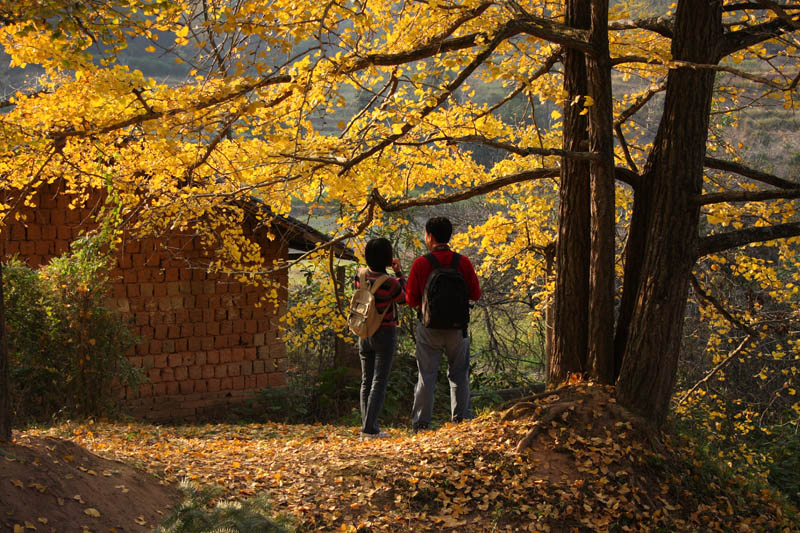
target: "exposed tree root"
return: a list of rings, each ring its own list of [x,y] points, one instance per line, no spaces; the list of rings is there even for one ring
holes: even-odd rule
[[[561,415],[574,406],[574,402],[562,402],[554,404],[548,408],[523,439],[517,444],[516,452],[520,453],[529,447],[537,435],[549,425],[549,423]]]

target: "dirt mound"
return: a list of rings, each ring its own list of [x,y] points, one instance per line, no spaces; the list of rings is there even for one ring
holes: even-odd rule
[[[3,531],[74,532],[80,531],[103,532],[148,531],[163,520],[162,513],[180,501],[180,494],[178,490],[152,476],[123,463],[102,458],[72,442],[49,437],[33,437],[22,435],[15,442],[0,444],[0,527]]]

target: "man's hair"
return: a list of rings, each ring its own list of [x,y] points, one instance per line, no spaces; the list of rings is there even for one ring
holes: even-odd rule
[[[442,244],[448,243],[452,234],[453,230],[452,224],[448,218],[440,216],[437,216],[429,219],[426,223],[425,228],[426,233],[430,234],[433,236],[437,243]]]
[[[387,266],[392,263],[393,255],[392,245],[388,239],[382,237],[372,239],[366,244],[365,251],[365,257],[367,265],[372,271],[381,272],[385,272]]]

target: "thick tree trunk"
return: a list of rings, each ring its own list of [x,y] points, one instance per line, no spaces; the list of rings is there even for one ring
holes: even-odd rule
[[[602,383],[611,384],[615,381],[613,357],[614,275],[615,241],[615,184],[614,180],[611,64],[608,37],[608,0],[591,0],[591,28],[590,37],[594,50],[592,55],[587,56],[588,92],[595,102],[589,107],[590,125],[589,141],[591,151],[600,157],[591,164],[591,248],[588,365],[591,377]]]
[[[0,441],[9,441],[11,438],[11,415],[9,391],[10,380],[9,371],[9,361],[6,334],[5,311],[5,303],[3,287],[2,260],[5,259],[0,255]]]
[[[707,69],[684,68],[670,69],[663,114],[652,152],[645,171],[645,181],[649,182],[649,213],[647,217],[639,284],[631,317],[620,377],[617,384],[617,395],[620,403],[658,424],[665,419],[675,379],[690,273],[695,260],[692,254],[698,238],[699,210],[690,200],[691,196],[701,192],[708,123],[715,72]],[[719,40],[722,33],[721,18],[721,3],[709,0],[679,2],[676,14],[672,53],[674,59],[707,64],[717,62]]]
[[[590,196],[589,165],[585,161],[563,158],[561,169],[559,220],[559,229],[556,253],[556,284],[554,298],[554,335],[548,381],[552,384],[560,383],[571,373],[584,373],[587,369],[589,288],[590,220]],[[564,86],[567,97],[564,104],[563,149],[573,151],[585,151],[588,146],[588,116],[579,114],[583,107],[583,96],[588,94],[585,55],[580,52],[568,49],[564,52]],[[589,0],[567,0],[565,23],[575,28],[588,29],[590,25]]]

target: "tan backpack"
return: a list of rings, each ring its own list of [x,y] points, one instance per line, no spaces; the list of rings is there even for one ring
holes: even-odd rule
[[[383,313],[378,314],[375,293],[389,276],[385,274],[371,282],[366,278],[367,269],[361,269],[358,274],[359,278],[359,287],[354,293],[351,299],[348,323],[350,330],[361,338],[367,338],[373,335],[380,326],[385,315],[393,304],[389,303]]]

